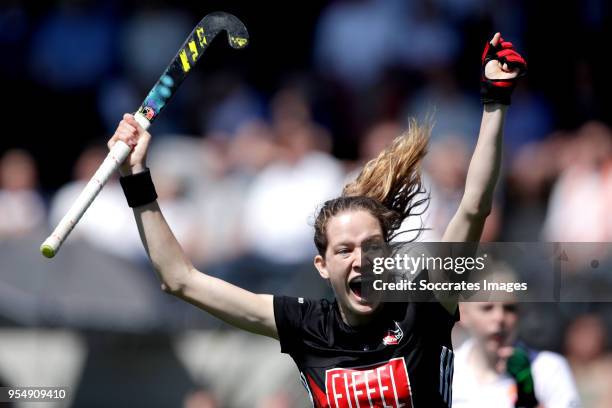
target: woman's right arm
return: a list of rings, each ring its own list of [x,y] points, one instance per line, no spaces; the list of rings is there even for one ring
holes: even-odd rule
[[[220,279],[209,276],[195,269],[185,254],[168,225],[156,201],[133,209],[135,218],[143,245],[161,282],[163,290],[191,303],[234,326],[251,332],[271,337],[278,338],[274,316],[272,295],[257,294],[247,291]],[[141,128],[131,114],[126,114],[108,144],[110,149],[118,139],[133,147],[132,152],[121,168],[121,173],[125,175],[134,174],[145,170],[146,154],[151,134]]]

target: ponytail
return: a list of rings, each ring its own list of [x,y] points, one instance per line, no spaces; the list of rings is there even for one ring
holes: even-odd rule
[[[375,158],[368,162],[355,180],[344,186],[342,196],[326,202],[320,210],[315,223],[315,243],[320,254],[324,255],[327,245],[326,227],[329,219],[343,211],[355,209],[363,209],[368,211],[378,219],[381,224],[385,240],[389,241],[396,236],[392,233],[398,229],[409,215],[415,215],[415,209],[427,201],[428,197],[416,200],[417,195],[424,193],[422,184],[420,168],[422,159],[425,155],[432,127],[429,121],[424,125],[419,125],[415,119],[410,119],[408,130],[395,139],[392,144]]]

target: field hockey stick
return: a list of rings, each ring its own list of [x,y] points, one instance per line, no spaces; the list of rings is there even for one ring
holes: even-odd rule
[[[134,115],[137,122],[146,130],[160,113],[207,48],[220,31],[226,31],[229,44],[232,48],[239,49],[244,48],[248,43],[248,33],[246,27],[238,18],[231,14],[223,12],[214,12],[204,17],[196,26],[147,96],[142,104]],[[81,218],[110,177],[126,159],[132,149],[127,144],[121,141],[117,141],[91,179],[49,237],[41,244],[40,251],[47,258],[53,258],[62,244]]]

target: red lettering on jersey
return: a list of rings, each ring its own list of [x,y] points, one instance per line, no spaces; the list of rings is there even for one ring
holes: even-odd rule
[[[335,408],[383,407],[388,408],[412,407],[410,384],[404,357],[391,359],[387,362],[376,364],[371,366],[355,368],[334,368],[326,371],[326,401],[320,400],[320,395],[315,394],[317,406]]]

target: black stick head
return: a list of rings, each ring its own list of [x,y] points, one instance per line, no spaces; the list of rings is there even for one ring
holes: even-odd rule
[[[137,111],[151,123],[164,108],[179,86],[202,56],[209,45],[221,31],[226,31],[229,45],[235,49],[241,49],[247,46],[249,39],[248,31],[245,26],[238,18],[231,14],[223,12],[214,12],[206,16],[199,22],[183,44],[160,78],[151,90]]]
[[[205,16],[198,25],[203,27],[208,38],[212,39],[221,31],[227,31],[228,43],[232,48],[239,49],[246,47],[249,40],[249,35],[246,26],[235,16],[229,13],[223,12],[214,12]]]

